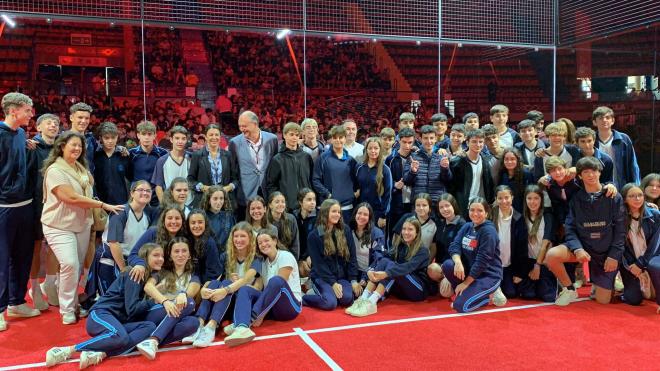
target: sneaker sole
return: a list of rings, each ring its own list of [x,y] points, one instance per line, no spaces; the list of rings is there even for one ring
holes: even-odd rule
[[[212,341],[207,344],[208,343],[197,343],[193,342],[192,345],[195,348],[205,348],[210,346],[212,342]]]
[[[225,344],[229,346],[230,347],[234,347],[250,342],[254,339],[256,335],[251,335],[251,336],[243,338],[237,338],[225,340]]]
[[[155,355],[152,356],[152,355],[140,348],[137,348],[138,352],[146,358],[150,360],[154,360],[155,359]]]
[[[372,315],[377,313],[377,311],[373,311],[375,312],[367,313],[351,313],[352,316],[360,318]]]
[[[7,310],[7,315],[8,317],[21,318],[30,318],[38,316],[42,313],[41,312],[37,313],[30,314],[18,313]]]

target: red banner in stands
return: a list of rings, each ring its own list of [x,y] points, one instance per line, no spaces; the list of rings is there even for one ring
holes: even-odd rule
[[[59,56],[59,65],[73,66],[96,67],[105,67],[109,64],[106,58],[92,57],[86,57],[64,56]]]

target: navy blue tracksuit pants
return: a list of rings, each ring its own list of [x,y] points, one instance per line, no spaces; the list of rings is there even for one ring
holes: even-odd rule
[[[87,284],[85,288],[85,292],[89,298],[95,298],[97,293],[100,297],[105,293],[110,286],[119,275],[121,273],[116,264],[113,257],[109,246],[103,243],[96,249],[94,259],[89,272]],[[127,256],[124,261],[128,261]]]
[[[557,280],[553,273],[544,265],[541,265],[540,269],[539,280],[531,280],[528,275],[524,277],[522,281],[517,286],[518,292],[521,297],[525,299],[539,299],[545,302],[553,302],[556,300],[558,287]]]
[[[259,297],[252,307],[252,320],[268,317],[278,321],[288,321],[296,318],[302,309],[302,303],[297,300],[288,283],[285,279],[279,276],[274,276],[269,279],[268,283]]]
[[[195,333],[199,326],[199,322],[197,318],[191,315],[195,309],[195,303],[193,299],[189,298],[187,304],[181,312],[179,317],[169,317],[166,312],[162,304],[154,305],[149,311],[145,319],[157,325],[150,335],[158,339],[159,345],[163,345],[178,341]]]
[[[390,292],[394,295],[403,299],[411,301],[422,301],[426,299],[427,293],[424,289],[424,285],[420,279],[412,274],[405,274],[407,275],[396,277],[389,277],[379,282],[379,283],[383,285],[388,293]],[[391,267],[398,264],[385,257],[382,257],[376,264],[374,268],[375,271],[385,271]]]
[[[156,327],[155,323],[148,321],[134,322],[123,324],[118,321],[111,313],[103,309],[98,309],[90,312],[86,323],[86,331],[93,338],[74,346],[76,351],[90,351],[105,352],[107,356],[113,356],[128,353],[138,344],[149,337]]]
[[[33,204],[17,207],[0,207],[0,225],[2,229],[0,233],[0,312],[5,311],[8,305],[16,306],[24,304],[32,261],[34,240],[33,235]]]
[[[219,324],[220,324],[231,304],[234,297],[233,293],[228,295],[217,303],[207,299],[202,300],[196,314],[196,316],[202,319],[206,322],[210,320],[214,320]],[[233,282],[230,280],[226,280],[222,281],[218,280],[212,280],[207,287],[209,289],[217,289],[228,286]]]
[[[342,287],[342,297],[338,299],[335,294],[331,285],[320,279],[313,278],[313,289],[315,294],[303,296],[303,303],[305,306],[309,306],[325,310],[334,310],[338,304],[344,307],[348,307],[353,304],[354,298],[351,283],[345,279],[341,279],[337,281]]]
[[[501,281],[499,277],[490,277],[486,275],[479,277],[459,295],[457,295],[453,303],[453,308],[460,313],[470,312],[488,304],[490,300],[490,295],[497,290]],[[442,272],[449,281],[454,289],[462,282],[454,274],[454,261],[448,258],[442,265]],[[464,264],[465,274],[468,275],[470,267]]]

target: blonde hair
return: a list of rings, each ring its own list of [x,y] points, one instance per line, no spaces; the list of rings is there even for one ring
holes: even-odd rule
[[[565,124],[566,123],[559,123],[555,122],[550,124],[545,127],[544,132],[546,136],[559,135],[564,136],[566,139],[567,134],[567,130]]]
[[[248,234],[249,241],[246,258],[244,262],[244,273],[246,273],[250,268],[255,257],[256,249],[255,238],[252,227],[248,222],[242,221],[232,227],[227,241],[226,250],[226,257],[227,255],[225,270],[225,274],[238,273],[237,270],[238,265],[236,249],[233,242],[234,233],[237,231],[242,231]]]

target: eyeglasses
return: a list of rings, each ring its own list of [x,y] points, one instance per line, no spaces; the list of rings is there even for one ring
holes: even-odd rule
[[[150,189],[137,188],[133,191],[140,193],[150,193],[153,191]]]

